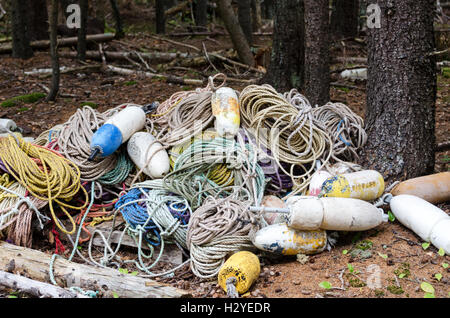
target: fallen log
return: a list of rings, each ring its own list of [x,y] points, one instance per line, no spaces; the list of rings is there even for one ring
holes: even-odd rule
[[[105,68],[112,72],[123,75],[135,75],[139,77],[144,77],[149,78],[160,79],[170,83],[182,85],[195,85],[199,86],[204,84],[204,80],[192,79],[187,79],[175,76],[159,74],[149,72],[132,70],[109,65]]]
[[[184,10],[192,1],[193,0],[187,0],[182,2],[181,2],[175,6],[166,10],[165,12],[165,16],[169,16],[177,13]]]
[[[106,33],[104,34],[99,34],[89,35],[85,38],[87,42],[105,42],[113,40],[115,35],[110,33]],[[62,47],[74,45],[78,43],[78,37],[71,37],[69,38],[64,38],[58,39],[57,44],[58,47]],[[50,40],[40,40],[38,41],[34,41],[29,44],[34,49],[48,49],[50,46]],[[12,53],[12,42],[4,45],[0,46],[0,54]]]
[[[128,298],[172,298],[189,297],[190,295],[187,291],[181,290],[168,285],[145,278],[121,273],[117,270],[109,268],[103,268],[71,262],[65,259],[57,258],[53,265],[53,272],[55,279],[59,286],[71,287],[74,286],[87,290],[100,291],[99,295],[105,297],[112,297],[116,293],[119,297]],[[51,261],[51,256],[39,251],[9,244],[5,242],[0,242],[0,269],[6,269],[10,271],[26,273],[29,278],[44,282],[50,282],[49,267]],[[14,262],[14,269],[11,268],[11,262]]]
[[[123,52],[119,52],[103,51],[104,55],[107,60],[118,60],[139,59],[139,56],[150,62],[157,62],[162,63],[171,61],[178,58],[189,58],[191,55],[188,53],[169,53],[155,52],[149,53]],[[86,51],[86,59],[97,60],[102,60],[101,52],[97,51]],[[77,52],[60,52],[59,55],[62,58],[77,58]]]
[[[30,279],[26,277],[2,271],[0,271],[0,284],[7,287],[12,289],[21,291],[36,297],[43,298],[89,298],[87,296],[67,290],[58,286],[53,285]]]

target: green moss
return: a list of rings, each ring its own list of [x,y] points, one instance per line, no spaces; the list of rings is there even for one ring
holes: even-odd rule
[[[22,107],[18,109],[18,112],[28,111],[30,109],[27,107]]]
[[[363,250],[367,250],[369,249],[373,246],[373,242],[372,242],[368,240],[363,240],[359,242],[355,245],[356,250],[357,249]]]
[[[374,291],[376,297],[381,297],[385,296],[385,294],[383,290],[378,289]]]
[[[391,285],[387,287],[387,290],[393,294],[398,295],[404,293],[404,290],[400,287],[395,285]]]
[[[395,271],[394,269],[394,274],[400,278],[404,278],[409,276],[410,274],[410,264],[408,263],[402,263]]]
[[[46,94],[38,92],[37,92],[29,94],[18,96],[6,100],[0,104],[1,107],[13,107],[23,103],[25,104],[34,103],[40,100],[41,99],[46,97]]]
[[[359,288],[364,287],[367,285],[357,277],[351,274],[347,274],[346,276],[350,285],[350,286]]]
[[[128,81],[123,84],[126,86],[132,86],[137,84],[137,81]]]
[[[351,89],[347,87],[336,87],[336,89],[343,91],[346,93],[348,93]]]
[[[91,102],[82,102],[80,105],[80,107],[88,106],[94,109],[97,109],[98,108],[98,104]]]

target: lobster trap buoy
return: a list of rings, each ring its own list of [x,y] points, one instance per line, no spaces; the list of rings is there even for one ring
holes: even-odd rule
[[[401,194],[403,195],[394,196],[389,203],[392,212],[398,221],[419,236],[423,241],[430,242],[438,249],[442,248],[446,254],[450,255],[450,217],[441,209],[423,199],[413,195]]]
[[[131,159],[138,168],[142,170],[145,174],[153,179],[159,179],[169,172],[170,168],[169,156],[161,144],[155,141],[155,137],[149,133],[143,132],[137,132],[131,136],[127,144],[127,151]]]
[[[91,162],[98,155],[105,157],[112,154],[136,132],[144,128],[146,119],[146,115],[142,107],[136,106],[128,106],[107,120],[94,134],[91,140],[90,146],[91,152],[89,159]]]
[[[240,112],[238,98],[235,91],[231,88],[227,87],[221,87],[215,91],[212,95],[211,102],[213,115],[215,116],[215,128],[217,132],[220,137],[233,137],[238,133],[240,124]]]
[[[308,255],[319,253],[325,249],[327,244],[327,235],[325,230],[316,230],[310,231],[298,230],[290,227],[285,223],[280,223],[267,226],[259,230],[254,236],[252,240],[253,245],[259,249],[265,251],[280,255],[296,255],[300,253]]]
[[[385,185],[383,176],[379,172],[372,170],[357,171],[359,172],[348,173],[331,177],[324,181],[320,195],[324,197],[332,197],[351,198],[369,201],[379,198],[384,192]]]
[[[261,206],[267,208],[284,209],[288,208],[287,207],[284,201],[283,201],[279,198],[273,195],[268,195],[264,196],[261,202]],[[287,222],[287,217],[285,214],[279,213],[273,213],[267,212],[263,214],[263,217],[268,224],[270,225],[279,223],[283,223]]]
[[[235,278],[234,286],[239,294],[243,294],[249,290],[252,285],[257,279],[260,273],[260,263],[258,257],[254,254],[248,251],[239,251],[228,258],[228,259],[221,267],[218,274],[218,284],[222,287],[225,292],[228,292],[227,282],[231,278]]]
[[[421,198],[433,204],[437,204],[445,202],[450,201],[450,171],[430,175],[411,179],[402,182],[397,185],[392,189],[391,194],[395,196],[406,194],[413,195]]]
[[[309,186],[309,195],[312,196],[317,196],[321,193],[323,183],[327,180],[332,177],[332,174],[325,170],[319,170],[314,173],[311,179]]]
[[[0,133],[6,133],[12,131],[16,131],[18,128],[16,124],[13,120],[4,118],[0,118]]]
[[[384,214],[382,209],[362,200],[347,198],[323,197],[321,198],[309,196],[294,196],[287,199],[286,203],[289,208],[288,221],[289,227],[301,230],[315,230],[320,229],[338,231],[365,231],[376,227],[384,222],[388,222],[388,216]]]

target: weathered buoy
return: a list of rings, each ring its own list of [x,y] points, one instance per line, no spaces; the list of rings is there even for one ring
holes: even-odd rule
[[[91,155],[88,160],[92,160],[99,154],[103,157],[109,156],[113,153],[135,133],[143,129],[145,125],[146,115],[142,107],[136,106],[128,106],[107,120],[93,135],[90,146],[91,150]]]
[[[238,133],[240,124],[240,112],[238,98],[235,92],[232,88],[226,87],[221,87],[214,92],[211,99],[212,109],[213,114],[215,117],[215,127],[217,132],[219,136],[224,137],[233,137]]]
[[[305,230],[315,230],[319,229],[339,231],[365,231],[376,227],[382,223],[388,221],[388,216],[384,214],[382,209],[378,208],[371,204],[362,200],[347,198],[321,198],[309,196],[294,196],[287,199],[286,203],[290,211],[288,215],[288,225],[294,229]]]
[[[296,255],[300,253],[308,255],[322,252],[326,248],[327,240],[327,236],[326,231],[322,230],[305,231],[301,230],[297,230],[290,227],[285,223],[278,224],[274,224],[260,229],[254,236],[252,240],[253,244],[259,249],[281,255]]]
[[[218,283],[227,293],[227,281],[230,277],[234,277],[236,280],[235,284],[236,290],[240,295],[248,291],[252,285],[257,279],[260,273],[260,263],[258,257],[254,254],[248,251],[239,251],[231,256],[222,266],[219,271],[218,276]]]
[[[416,178],[404,181],[395,186],[391,192],[395,196],[403,194],[407,194],[416,196],[421,198],[433,204],[437,204],[445,202],[450,201],[450,171],[444,172],[430,175]]]
[[[153,179],[159,179],[169,172],[170,168],[169,157],[166,151],[160,143],[155,142],[155,138],[150,133],[142,132],[137,132],[130,138],[127,144],[127,150],[131,159],[140,170],[141,168],[144,173]]]
[[[384,191],[384,181],[383,177],[379,172],[372,170],[365,170],[361,171],[334,176],[324,181],[320,195],[327,197],[332,197],[351,198],[371,201],[380,197]]]
[[[309,195],[312,196],[317,196],[321,193],[323,183],[327,180],[332,177],[332,174],[325,170],[319,170],[314,173],[311,179],[309,186]]]
[[[13,120],[4,118],[0,118],[0,133],[6,133],[10,131],[14,131],[17,130],[17,126],[15,122]]]
[[[261,206],[268,208],[271,208],[286,209],[287,207],[284,201],[283,201],[279,198],[273,195],[267,195],[262,198]],[[262,214],[266,222],[270,225],[280,223],[285,223],[287,222],[287,218],[286,214],[278,213],[273,213],[267,212]]]
[[[450,217],[441,209],[419,197],[411,195],[399,195],[393,197],[390,201],[390,207],[397,220],[416,234],[423,240],[427,242],[431,242],[438,249],[442,248],[450,256]]]

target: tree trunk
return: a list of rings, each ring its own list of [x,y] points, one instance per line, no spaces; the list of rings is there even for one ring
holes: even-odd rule
[[[435,7],[435,0],[398,0],[394,2],[387,0],[372,0],[368,3],[375,3],[381,7],[381,28],[368,28],[368,72],[366,118],[366,130],[368,134],[368,141],[362,153],[362,161],[367,168],[378,170],[389,181],[413,178],[425,174],[433,173],[435,158],[434,152],[435,140],[436,63],[435,57],[428,54],[434,51],[433,19]]]
[[[47,1],[45,0],[29,0],[29,4],[30,10],[28,10],[29,16],[29,24],[30,28],[29,35],[30,41],[48,39],[49,37],[49,26],[48,22]]]
[[[261,9],[261,5],[260,0],[251,0],[252,20],[252,30],[256,32],[260,32],[262,25]]]
[[[52,80],[50,92],[45,100],[49,101],[53,101],[55,100],[59,90],[60,77],[59,60],[58,56],[57,37],[58,10],[58,0],[52,0],[51,6],[50,27],[50,47],[52,70]]]
[[[281,0],[275,2],[273,40],[271,60],[266,76],[263,78],[263,82],[270,84],[279,91],[284,92],[288,91],[294,87],[302,91],[304,80],[304,47],[305,33],[303,20],[304,14],[303,0]]]
[[[238,20],[242,30],[246,38],[249,45],[251,46],[253,42],[252,32],[253,34],[252,25],[251,4],[251,0],[242,0],[238,1]]]
[[[195,15],[196,25],[203,28],[205,30],[206,30],[207,22],[207,0],[197,0],[195,4]]]
[[[77,45],[78,59],[82,61],[85,61],[86,57],[87,43],[86,39],[87,31],[87,24],[88,6],[89,8],[88,0],[81,0],[79,1],[80,5],[80,11],[81,15],[80,22],[80,28],[78,31],[78,43]]]
[[[123,29],[122,20],[118,6],[117,1],[118,0],[110,0],[110,2],[112,9],[113,14],[115,22],[115,35],[117,39],[123,38],[125,35]]]
[[[276,9],[275,8],[276,3],[280,1],[276,0],[276,1],[273,0],[263,0],[263,10],[262,10],[264,18],[269,20],[273,18],[276,13],[275,12]]]
[[[28,4],[28,0],[12,0],[11,7],[11,13],[12,35],[12,56],[18,58],[27,59],[33,56],[33,52],[30,45],[29,32],[27,21],[28,13],[27,15]]]
[[[305,94],[312,105],[323,105],[330,101],[330,81],[329,28],[329,0],[305,0],[305,54]]]
[[[155,0],[156,21],[156,33],[159,34],[165,34],[165,24],[166,20],[165,9],[164,1],[162,0]]]
[[[91,6],[93,10],[93,16],[95,17],[96,23],[96,27],[101,30],[100,34],[105,32],[105,22],[106,24],[105,12],[106,8],[105,4],[105,0],[93,0]]]
[[[249,45],[236,17],[232,8],[230,0],[218,0],[218,7],[221,17],[224,22],[228,32],[229,32],[233,45],[236,50],[241,61],[249,66],[253,66],[255,63],[254,58]]]
[[[359,9],[359,0],[335,0],[335,7],[332,13],[331,18],[331,29],[334,35],[339,38],[356,37],[358,33]]]

